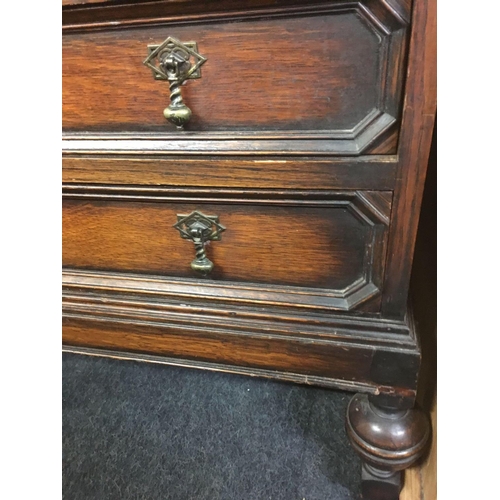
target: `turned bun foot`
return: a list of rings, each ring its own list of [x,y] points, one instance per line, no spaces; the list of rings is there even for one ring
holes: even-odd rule
[[[362,491],[364,500],[398,500],[402,484],[400,471],[414,464],[423,454],[429,441],[430,431],[430,424],[425,414],[417,409],[407,409],[401,410],[379,406],[374,398],[370,398],[364,394],[356,394],[350,401],[347,412],[346,426],[347,434],[353,447],[363,460],[362,475]]]

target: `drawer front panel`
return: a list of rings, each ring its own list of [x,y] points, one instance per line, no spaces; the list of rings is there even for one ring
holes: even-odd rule
[[[309,289],[322,289],[344,299],[350,294],[368,286],[372,292],[380,283],[382,275],[388,219],[383,213],[390,205],[391,192],[336,193],[334,199],[305,201],[287,200],[252,200],[252,204],[241,205],[241,200],[211,202],[207,200],[186,202],[164,201],[65,200],[63,206],[63,265],[70,268],[149,274],[191,279],[199,283],[202,276],[191,268],[190,264],[195,258],[196,249],[193,242],[182,238],[174,226],[178,214],[188,214],[195,210],[208,216],[215,215],[226,229],[219,241],[210,241],[205,248],[207,256],[215,265],[205,281],[228,283],[241,282],[266,288],[301,287]]]
[[[389,10],[381,7],[373,10],[358,3],[335,3],[316,12],[297,15],[283,14],[273,18],[242,19],[239,23],[229,21],[130,28],[121,30],[70,33],[63,36],[63,127],[67,132],[126,133],[139,137],[144,133],[172,134],[172,138],[161,143],[161,150],[181,149],[185,152],[214,151],[277,151],[284,152],[357,154],[377,145],[383,139],[382,153],[393,153],[400,106],[406,31],[406,25]],[[154,79],[151,70],[144,65],[148,44],[161,44],[169,35],[184,41],[197,41],[199,52],[206,58],[201,79],[189,80],[181,88],[184,100],[193,113],[187,127],[189,135],[179,133],[163,118],[163,110],[169,102],[169,82]]]

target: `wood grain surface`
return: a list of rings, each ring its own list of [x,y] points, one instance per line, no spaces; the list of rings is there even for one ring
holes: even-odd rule
[[[381,280],[386,225],[375,217],[363,214],[349,200],[340,196],[337,201],[313,203],[281,202],[276,206],[263,202],[256,206],[245,204],[202,201],[186,203],[64,199],[63,208],[63,265],[69,267],[87,269],[153,273],[176,277],[201,277],[190,268],[190,262],[196,257],[192,241],[182,239],[173,225],[177,222],[177,214],[188,214],[196,209],[207,215],[217,215],[226,228],[221,241],[209,242],[206,255],[216,264],[209,279],[313,287],[341,290],[372,274],[376,282]]]
[[[119,154],[111,156],[96,150],[93,155],[89,151],[83,154],[67,153],[63,158],[62,180],[66,186],[83,185],[90,191],[101,185],[158,187],[163,186],[184,188],[188,186],[197,187],[200,194],[208,189],[214,191],[225,188],[268,189],[295,189],[326,190],[351,189],[388,191],[394,189],[397,158],[389,156],[365,156],[348,159],[342,158],[316,159],[297,159],[288,157],[270,158],[231,158],[214,156],[190,158],[184,156],[148,155],[135,155]]]
[[[340,130],[353,128],[376,106],[379,93],[378,74],[379,43],[375,34],[365,27],[353,13],[280,20],[268,20],[200,26],[184,26],[136,29],[63,36],[63,127],[71,130],[132,131],[171,131],[176,129],[165,121],[163,110],[169,102],[168,82],[154,80],[151,71],[141,63],[147,55],[147,44],[160,44],[170,35],[182,41],[196,41],[200,52],[208,59],[202,70],[202,79],[187,82],[182,88],[183,99],[194,112],[188,127],[192,131],[299,130]],[[349,39],[356,39],[358,43],[348,46]]]
[[[274,9],[284,6],[291,10],[307,7],[310,1],[306,0],[240,0],[236,1],[232,0],[62,0],[63,24],[63,29],[68,30],[86,28],[94,26],[111,25],[120,26],[139,21],[143,22],[150,19],[167,18],[185,19],[194,16],[202,16],[209,17],[214,14],[218,16],[235,12],[244,12],[248,15],[252,13],[265,11],[270,12]],[[333,0],[315,0],[314,5],[329,4]],[[403,4],[411,0],[391,0],[397,4]]]
[[[83,271],[65,270],[63,274],[63,332],[65,345],[103,349],[102,355],[113,355],[113,351],[135,353],[138,359],[149,359],[158,362],[236,372],[352,390],[396,396],[411,406],[415,396],[415,366],[418,362],[418,353],[413,337],[409,333],[410,324],[403,322],[382,322],[378,319],[318,310],[301,311],[298,302],[284,307],[278,303],[251,302],[243,303],[239,299],[242,289],[236,286],[231,290],[223,290],[208,300],[201,300],[207,289],[198,281],[184,280],[184,292],[178,293],[179,284],[165,278]]]
[[[377,398],[380,412],[397,408],[411,409],[415,402],[421,350],[407,301],[414,247],[436,107],[436,0],[317,0],[206,0],[63,0],[63,342],[68,346],[162,362],[262,376],[363,392]],[[172,130],[161,114],[169,102],[168,83],[156,80],[143,64],[149,44],[159,44],[169,36],[198,43],[199,52],[208,58],[200,78],[181,87],[185,102],[194,112],[185,132]],[[189,266],[195,255],[194,244],[181,238],[173,227],[178,215],[194,210],[218,216],[228,230],[206,248],[215,268],[208,278],[197,277]],[[409,475],[401,499],[407,500],[410,489],[420,496],[435,483],[432,454],[426,466],[430,476],[426,483],[421,472]]]
[[[64,320],[64,338],[70,345],[84,345],[103,348],[125,348],[133,352],[150,352],[188,359],[193,357],[201,361],[205,360],[280,370],[288,370],[293,367],[295,371],[303,374],[328,376],[332,378],[342,375],[347,378],[353,378],[368,381],[372,353],[370,349],[342,349],[311,344],[307,347],[308,357],[302,356],[296,344],[288,339],[252,339],[241,336],[228,336],[207,331],[201,336],[196,332],[189,333],[172,327],[167,329],[151,327],[146,331],[140,326],[101,323],[95,322],[93,328],[88,321],[83,322],[69,317]]]
[[[405,473],[405,482],[400,495],[400,500],[437,500],[437,402],[435,401],[431,411],[431,425],[433,430],[430,450],[425,460],[417,465],[409,469]]]
[[[405,25],[398,25],[394,34],[380,30],[380,23],[394,24],[393,19],[381,12],[382,21],[356,4],[346,6],[333,4],[335,8],[317,15],[271,19],[244,19],[239,22],[137,28],[65,34],[63,38],[63,129],[72,132],[172,132],[176,130],[163,118],[163,110],[169,103],[168,82],[158,81],[142,63],[147,54],[147,45],[160,43],[170,35],[185,41],[196,40],[200,52],[209,60],[202,68],[202,79],[188,81],[182,88],[184,100],[194,112],[187,129],[200,134],[235,134],[283,139],[279,134],[296,139],[331,139],[354,142],[353,146],[338,145],[339,151],[352,152],[367,148],[369,144],[390,129],[390,134],[378,142],[377,153],[392,153],[397,141],[397,129],[393,126],[399,116],[405,49]],[[320,151],[336,152],[336,146],[317,143]],[[280,144],[284,152],[293,146]],[[306,145],[304,151],[315,150],[311,145]],[[185,149],[202,148],[199,143]],[[210,148],[224,150],[224,145],[214,146]]]
[[[382,384],[373,373],[374,358],[381,355],[394,364],[400,355],[393,350],[398,341],[387,342],[385,346],[372,344],[365,338],[351,334],[342,341],[332,338],[322,338],[300,331],[300,321],[295,325],[299,328],[295,334],[275,334],[255,328],[234,330],[221,325],[216,328],[177,321],[175,315],[149,315],[150,320],[146,321],[130,308],[122,307],[123,316],[114,314],[103,299],[84,292],[78,296],[65,295],[64,305],[63,336],[65,345],[89,350],[98,349],[99,355],[110,356],[117,354],[134,359],[234,372],[351,390],[360,390],[374,394],[385,394],[396,395],[410,406],[415,396],[415,384],[402,382],[393,371],[389,384]],[[407,364],[412,365],[417,357],[415,351],[408,349],[405,355]],[[95,305],[92,311],[91,302]]]
[[[406,101],[403,114],[402,131],[398,152],[399,156],[397,179],[394,195],[395,204],[394,217],[392,221],[388,255],[388,272],[386,277],[383,313],[389,316],[403,316],[406,310],[414,250],[420,210],[436,116],[436,69],[437,65],[436,36],[437,11],[436,0],[423,0],[415,3],[412,36],[410,47]]]

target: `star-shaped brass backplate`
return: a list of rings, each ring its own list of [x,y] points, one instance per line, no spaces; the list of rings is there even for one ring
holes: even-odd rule
[[[203,240],[208,241],[208,240],[217,241],[221,241],[221,233],[227,229],[219,223],[219,216],[208,216],[198,211],[194,211],[187,215],[181,214],[177,215],[177,223],[172,226],[179,231],[182,238],[193,240],[193,233],[198,234],[203,234]]]
[[[161,62],[173,53],[177,54],[181,58],[185,60],[187,69],[182,75],[181,81],[189,79],[194,79],[201,78],[201,66],[205,63],[207,59],[198,53],[197,42],[182,42],[172,37],[168,37],[161,45],[148,45],[149,56],[142,62],[152,70],[154,78],[160,80],[172,80],[173,78],[168,75],[162,66]]]

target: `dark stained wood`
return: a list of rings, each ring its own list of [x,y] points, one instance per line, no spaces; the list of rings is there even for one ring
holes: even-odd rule
[[[409,23],[411,16],[412,0],[386,0],[386,3],[404,19]]]
[[[147,322],[169,320],[203,330],[209,326],[237,331],[250,331],[263,335],[284,335],[307,334],[309,338],[333,339],[389,348],[413,357],[417,357],[415,340],[411,335],[411,324],[407,321],[383,321],[365,314],[343,314],[329,307],[334,296],[321,290],[292,289],[288,287],[273,287],[274,293],[265,287],[216,282],[202,282],[198,280],[176,279],[160,276],[63,269],[63,281],[65,310],[71,306],[71,312],[91,313],[93,317],[102,315],[124,319],[140,319]],[[379,384],[385,386],[390,376],[387,370],[382,378],[373,365],[372,376],[384,382]],[[407,360],[404,366],[410,366],[410,373],[414,373],[414,363]],[[410,378],[406,378],[411,388],[414,384]],[[319,303],[322,293],[324,299],[323,304]],[[312,297],[316,297],[317,303],[312,303]],[[313,311],[314,315],[304,314]]]
[[[63,352],[68,352],[86,355],[126,360],[131,360],[166,365],[238,374],[247,376],[258,377],[327,388],[351,391],[360,390],[370,394],[378,393],[380,389],[375,385],[367,384],[339,379],[333,379],[321,376],[306,375],[287,371],[281,371],[235,365],[222,364],[211,361],[206,362],[194,359],[176,358],[160,355],[122,351],[115,349],[103,349],[99,348],[73,345],[66,343],[63,347]]]
[[[317,312],[307,318],[271,305],[256,307],[243,305],[237,301],[221,302],[222,294],[210,304],[196,297],[179,295],[165,279],[114,275],[107,273],[93,273],[64,271],[63,276],[63,316],[68,320],[64,327],[64,342],[69,345],[89,346],[140,353],[147,353],[190,360],[205,368],[208,361],[249,368],[248,374],[263,375],[258,371],[268,365],[270,370],[277,368],[267,364],[272,353],[280,353],[287,344],[293,346],[279,362],[283,369],[275,372],[275,376],[290,380],[290,374],[306,374],[312,378],[307,383],[364,391],[395,397],[410,407],[415,397],[415,384],[399,384],[400,375],[413,370],[412,366],[418,354],[405,322],[382,322],[362,317],[351,317]],[[402,357],[404,352],[406,359],[400,372],[387,377],[384,384],[374,378],[374,356],[383,356],[390,365],[393,356]],[[203,338],[224,340],[228,347],[218,354],[202,349],[197,351],[196,338],[203,343]],[[317,375],[318,369],[304,372],[301,358],[310,355],[322,366],[331,365],[328,372]],[[342,358],[342,351],[352,354],[348,376],[342,367],[345,362],[331,363],[332,359]],[[252,349],[261,346],[250,363],[245,360],[245,345]],[[181,353],[184,335],[191,339],[185,355]],[[179,336],[170,340],[177,345],[171,347],[163,338],[163,334]],[[107,330],[104,341],[98,341],[100,328]],[[66,327],[74,325],[77,320],[77,332]],[[94,333],[87,337],[85,328],[90,328]],[[142,333],[146,334],[145,343],[141,341]],[[240,293],[235,289],[232,294]]]
[[[376,467],[383,468],[387,466],[397,470],[407,467],[416,461],[424,450],[430,435],[430,428],[428,419],[425,414],[417,409],[410,410],[406,409],[388,408],[379,404],[376,396],[370,395],[356,394],[349,403],[347,424],[350,438],[354,440],[358,451],[367,462]]]
[[[226,228],[221,241],[211,242],[207,248],[208,257],[216,264],[209,279],[312,287],[340,290],[353,286],[362,279],[380,282],[383,270],[377,265],[383,261],[383,247],[388,219],[372,204],[351,196],[339,194],[332,201],[318,200],[298,201],[288,200],[254,200],[252,205],[240,206],[241,200],[217,201],[144,203],[139,196],[136,201],[88,200],[65,200],[63,206],[63,264],[68,267],[162,274],[177,277],[201,278],[189,267],[196,254],[193,243],[180,237],[173,225],[177,220],[177,214],[188,214],[196,209],[207,215],[218,215]]]
[[[183,98],[193,112],[188,128],[194,132],[217,131],[260,131],[340,130],[352,128],[365,118],[377,101],[377,61],[378,43],[376,36],[364,27],[354,14],[336,15],[209,25],[135,29],[129,31],[66,35],[63,39],[63,128],[72,130],[109,131],[152,131],[171,132],[176,129],[166,122],[162,112],[169,99],[168,82],[154,80],[150,70],[141,63],[147,55],[147,44],[163,42],[169,35],[183,41],[196,40],[200,52],[207,58],[207,63],[202,67],[202,79],[189,81],[182,88]],[[355,38],[359,41],[347,52],[348,41]]]
[[[347,434],[355,450],[363,460],[362,488],[363,498],[371,500],[398,500],[401,487],[401,470],[411,466],[421,457],[425,450],[430,438],[430,423],[426,415],[420,409],[407,409],[387,408],[378,404],[378,398],[372,395],[356,394],[349,404],[347,413],[346,426]]]
[[[312,342],[294,342],[289,339],[252,339],[240,336],[230,336],[205,331],[203,337],[196,332],[183,331],[173,326],[163,327],[149,325],[146,333],[142,324],[137,326],[126,323],[110,324],[106,322],[93,321],[88,318],[79,319],[66,315],[63,322],[63,342],[68,345],[97,347],[103,349],[126,349],[131,352],[140,353],[154,353],[184,359],[194,359],[250,367],[296,373],[308,376],[319,376],[330,379],[330,386],[334,379],[355,381],[352,386],[376,386],[370,383],[368,371],[371,363],[372,349],[356,347],[316,345]],[[411,391],[406,391],[407,396],[411,398]]]
[[[332,158],[336,155],[355,156],[364,153],[390,154],[398,139],[393,135],[389,139],[385,132],[395,134],[395,120],[388,114],[374,111],[363,124],[364,129],[351,133],[340,133],[333,136],[321,133],[305,133],[288,132],[277,134],[267,133],[262,135],[251,133],[228,134],[216,133],[207,134],[203,133],[192,134],[178,131],[174,134],[153,135],[149,133],[125,134],[103,133],[99,135],[84,133],[63,133],[63,152],[67,154],[85,154],[89,152],[111,155],[205,155],[221,155],[246,157],[291,155],[312,157],[321,156]]]
[[[391,154],[397,151],[397,147],[399,135],[399,128],[392,128],[381,134],[369,145],[366,148],[363,152],[363,154],[370,155],[382,155],[387,154],[384,152],[391,152]]]
[[[194,113],[187,128],[194,134],[176,133],[161,144],[161,149],[175,150],[175,141],[181,139],[176,148],[193,153],[200,151],[267,151],[312,154],[340,153],[357,155],[372,145],[377,153],[393,153],[397,136],[396,122],[399,114],[406,28],[386,9],[378,8],[380,19],[364,6],[353,4],[333,4],[316,15],[257,19],[242,19],[240,23],[228,22],[158,27],[142,27],[126,30],[66,34],[63,38],[63,129],[74,132],[153,132],[157,134],[176,132],[163,116],[163,110],[169,102],[168,82],[156,81],[143,63],[148,43],[161,43],[168,35],[184,40],[196,40],[200,51],[209,60],[203,67],[201,79],[189,81],[182,88],[184,99]],[[147,149],[150,145],[144,144],[138,149]]]
[[[307,344],[307,359],[299,349],[299,342],[294,343],[288,339],[273,339],[257,338],[249,339],[242,336],[232,336],[214,333],[206,330],[201,336],[198,332],[183,331],[172,326],[165,328],[149,326],[146,333],[144,327],[117,323],[113,325],[95,322],[93,329],[89,320],[82,322],[76,318],[66,317],[64,321],[64,341],[72,345],[83,345],[104,348],[125,348],[133,352],[156,353],[190,359],[194,358],[204,361],[210,360],[215,362],[280,370],[286,370],[292,367],[298,372],[308,375],[320,375],[332,378],[343,376],[368,380],[367,370],[370,365],[372,353],[370,349],[329,348],[324,345]]]
[[[65,6],[80,5],[91,4],[104,3],[108,2],[112,4],[113,0],[62,0],[62,6],[65,7]]]
[[[115,0],[63,0],[63,342],[72,349],[203,368],[235,372],[361,392],[372,397],[354,397],[346,428],[363,461],[363,484],[366,500],[395,500],[399,497],[400,472],[423,453],[428,434],[425,416],[413,409],[420,367],[420,346],[407,302],[412,258],[436,105],[435,0],[306,1],[302,0]],[[169,101],[168,83],[155,80],[143,63],[147,44],[162,42],[169,35],[198,42],[199,51],[208,57],[201,79],[187,82],[181,92],[194,114],[186,132],[172,130],[161,114]],[[196,210],[219,217],[228,230],[206,248],[216,267],[208,278],[196,276],[190,267],[195,248],[172,228],[178,214]]]
[[[391,207],[392,203],[392,192],[380,191],[358,191],[357,193],[358,197],[362,198],[365,204],[367,204],[385,221],[388,226],[390,222]]]
[[[147,23],[167,23],[226,18],[239,19],[243,17],[270,17],[283,11],[284,7],[289,12],[299,13],[309,11],[310,9],[327,8],[333,3],[340,5],[352,4],[355,2],[342,0],[316,0],[312,3],[308,0],[231,0],[91,0],[63,0],[63,30],[66,32],[85,29],[100,29],[110,27],[122,27]],[[408,11],[412,0],[392,0],[386,3],[379,0],[369,0],[365,3],[379,2],[382,10],[390,10],[393,17],[404,19],[405,23],[409,22],[409,17],[401,14]],[[78,1],[88,5],[77,5]]]
[[[97,152],[78,155],[64,155],[62,177],[65,184],[86,184],[89,189],[96,184],[116,185],[171,186],[190,186],[202,188],[239,188],[326,189],[351,189],[392,190],[394,186],[395,172],[397,161],[395,157],[385,156],[371,156],[354,158],[347,160],[343,158],[321,159],[297,159],[288,157],[272,158],[225,158],[211,156],[206,158],[166,157],[118,155],[112,157],[101,155]]]
[[[415,357],[414,345],[399,333],[409,327],[405,323],[381,325],[375,321],[360,317],[347,320],[341,316],[314,314],[306,323],[292,314],[282,314],[272,307],[258,308],[235,306],[213,302],[212,307],[202,306],[194,298],[168,296],[168,287],[161,291],[161,280],[150,279],[146,290],[145,279],[110,277],[106,273],[96,274],[65,272],[64,277],[63,309],[65,320],[64,332],[66,344],[162,355],[205,363],[210,361],[227,366],[232,365],[256,369],[277,370],[276,375],[299,374],[321,378],[321,385],[327,385],[366,390],[375,394],[397,395],[410,406],[415,396],[415,385],[398,385],[397,375],[387,384],[382,384],[373,378],[373,357],[384,353],[386,360],[392,361],[392,356],[406,352],[406,363],[409,367]],[[378,341],[373,343],[373,336],[378,331]],[[310,362],[304,362],[301,358],[310,357]],[[87,337],[86,328],[92,330]],[[391,334],[383,331],[394,330]]]
[[[240,0],[236,2],[232,0],[62,0],[63,29],[72,29],[76,26],[98,25],[116,23],[120,25],[136,21],[140,18],[142,22],[149,19],[168,18],[175,17],[181,19],[198,14],[206,15],[212,13],[222,14],[242,11],[251,12],[273,9],[284,5],[293,8],[307,6],[308,0]],[[316,0],[315,4],[327,3],[333,0]]]
[[[422,353],[422,367],[419,378],[418,402],[428,413],[436,412],[437,349],[437,230],[436,225],[437,199],[437,138],[435,125],[423,197],[413,263],[410,290],[414,314],[419,326],[419,337]]]
[[[393,219],[391,223],[391,232],[388,249],[386,278],[384,287],[383,314],[390,316],[401,316],[405,314],[416,234],[432,136],[436,110],[436,0],[423,0],[415,3],[413,18],[412,40],[410,46],[407,91],[399,150],[399,164],[396,187],[394,195]]]
[[[101,279],[117,283],[126,291],[139,285],[146,286],[152,284],[161,288],[162,297],[192,298],[208,303],[213,302],[235,305],[239,307],[256,307],[269,306],[277,308],[296,309],[296,313],[301,314],[308,310],[337,312],[355,309],[359,311],[373,312],[379,309],[380,301],[378,300],[379,290],[373,283],[362,280],[341,291],[323,289],[291,287],[275,285],[269,286],[209,280],[194,279],[168,278],[157,275],[149,276],[149,281],[143,277],[149,275],[127,274],[111,272],[77,270],[73,268],[66,268],[64,272],[69,274],[73,281],[84,287],[98,287],[102,294]],[[398,332],[404,334],[409,333],[406,329]],[[154,288],[148,293],[155,293],[158,291]],[[240,317],[242,311],[236,311]]]
[[[403,20],[408,23],[411,17],[411,12],[412,0],[385,0],[385,2],[381,3],[376,0],[367,0],[366,3],[368,7],[374,10],[381,9],[389,9],[394,17],[399,18]]]

